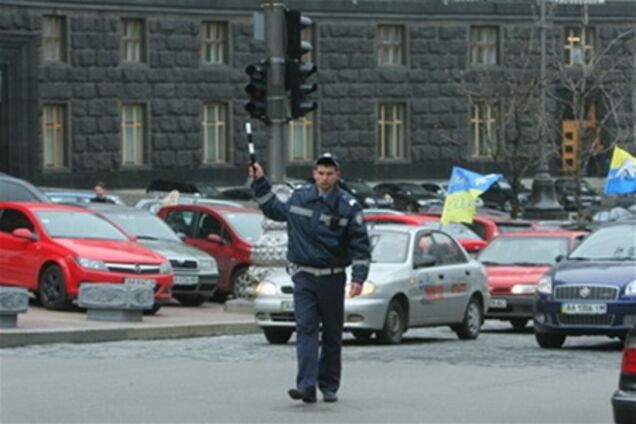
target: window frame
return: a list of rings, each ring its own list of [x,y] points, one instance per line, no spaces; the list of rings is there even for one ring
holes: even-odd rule
[[[209,66],[229,65],[230,45],[230,25],[228,21],[208,20],[202,20],[200,27],[200,60],[202,65]],[[208,46],[213,43],[220,44],[222,57],[221,61],[217,62],[208,61],[207,58]],[[208,38],[208,28],[215,25],[221,26],[220,27],[222,38],[220,42],[216,42]]]
[[[287,157],[288,162],[292,164],[299,164],[311,162],[315,156],[317,151],[317,115],[316,111],[312,111],[311,113],[298,119],[289,121],[287,131],[288,132]],[[304,154],[300,157],[293,157],[294,150],[293,147],[295,143],[294,135],[296,130],[301,131],[301,148]],[[309,134],[311,134],[311,140],[307,140]]]
[[[148,38],[146,21],[144,18],[130,17],[124,17],[120,19],[119,26],[120,47],[119,48],[120,52],[119,59],[121,64],[145,64],[149,61],[147,57],[148,51]],[[133,23],[138,23],[140,27],[139,30],[139,56],[138,60],[127,60],[128,52],[127,48],[135,39],[125,33],[128,24],[132,24]]]
[[[148,159],[150,155],[148,130],[150,126],[148,121],[149,113],[147,103],[140,101],[127,101],[121,103],[120,106],[119,116],[120,122],[119,128],[120,134],[120,150],[121,167],[126,168],[135,168],[148,166]],[[126,131],[125,108],[134,106],[140,107],[142,120],[141,121],[141,143],[140,162],[125,162]],[[137,126],[138,125],[133,125],[133,131]],[[135,145],[134,143],[133,150]]]
[[[378,101],[376,116],[376,124],[377,136],[376,147],[377,151],[376,158],[377,162],[400,162],[407,161],[409,157],[408,153],[409,151],[407,132],[408,128],[408,110],[406,102],[397,100]],[[401,124],[402,131],[396,136],[399,138],[398,142],[397,149],[401,151],[401,155],[392,157],[386,157],[386,141],[384,138],[385,133],[383,123],[393,125],[392,133],[395,137],[398,128],[395,123]],[[397,106],[401,108],[397,110],[402,112],[401,119],[397,119],[386,120],[386,112],[383,117],[383,109],[387,107],[395,108]]]
[[[583,25],[579,26],[566,26],[563,31],[563,41],[564,65],[568,67],[587,66],[591,64],[594,58],[596,51],[596,28],[588,25]],[[574,61],[575,53],[574,55],[575,49],[580,43],[582,63],[575,63]],[[580,42],[576,45],[571,38],[575,37],[572,32],[579,31]],[[587,55],[588,51],[590,54],[588,59]],[[591,37],[591,41],[587,39]]]
[[[495,67],[501,65],[501,30],[499,26],[493,25],[470,25],[468,33],[468,54],[469,58],[468,63],[473,67]],[[491,43],[482,42],[479,37],[475,38],[474,34],[480,30],[483,31],[488,30],[492,30],[494,34],[494,45]],[[480,63],[478,60],[482,55],[478,53],[486,49],[492,49],[494,52],[494,63]]]
[[[407,32],[407,27],[403,24],[394,24],[388,23],[386,24],[378,24],[376,31],[376,65],[382,67],[404,67],[408,65]],[[384,48],[399,48],[398,54],[390,54],[389,57],[399,57],[399,63],[390,62],[384,62]],[[391,44],[385,42],[384,35],[386,30],[398,30],[400,36],[398,41]]]
[[[204,102],[202,106],[201,115],[202,147],[202,156],[201,163],[208,166],[213,165],[225,165],[230,164],[230,118],[230,105],[225,102],[214,100],[212,101]],[[224,156],[221,160],[213,161],[209,161],[207,153],[209,148],[207,141],[207,135],[210,127],[214,127],[215,132],[218,132],[219,125],[223,127],[224,141]],[[208,121],[207,116],[208,107],[213,107],[211,106],[217,107],[217,116],[218,114],[218,107],[222,106],[225,114],[224,121]],[[219,148],[217,145],[217,151]]]
[[[500,116],[501,102],[475,101],[477,102],[471,102],[470,107],[469,127],[470,129],[470,153],[469,158],[477,160],[493,160],[495,155],[493,147],[487,143],[485,145],[486,153],[482,154],[480,150],[481,144],[481,131],[480,127],[483,123],[485,119],[486,125],[485,132],[491,137],[495,137],[495,143],[497,143],[497,136],[501,130],[499,127],[500,123]],[[482,117],[481,110],[485,105],[487,108],[487,114],[486,118]]]
[[[68,20],[65,15],[45,14],[42,18],[41,47],[41,59],[43,63],[56,63],[54,62],[68,63],[69,52],[68,27]],[[59,20],[60,24],[59,33],[58,37],[52,36],[47,36],[45,33],[45,21],[49,19],[54,20]],[[47,41],[52,39],[55,40],[59,43],[59,57],[53,58],[47,58],[46,52],[47,50],[46,45]]]
[[[43,171],[48,172],[62,171],[70,169],[70,151],[71,153],[69,124],[70,108],[69,104],[65,102],[47,102],[42,104],[40,121],[41,141],[41,160],[40,164]],[[46,136],[48,128],[46,118],[48,108],[53,108],[54,115],[61,115],[61,120],[53,123],[53,130],[59,133],[59,140],[53,140],[54,145],[61,144],[54,148],[52,154],[54,158],[52,166],[47,165],[46,161],[47,151],[47,141]],[[61,154],[61,163],[55,163],[57,159],[55,157]]]

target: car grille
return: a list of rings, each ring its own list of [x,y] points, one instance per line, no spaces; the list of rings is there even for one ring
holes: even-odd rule
[[[108,270],[112,272],[117,272],[131,274],[158,274],[160,270],[160,266],[158,265],[131,264],[128,263],[105,263]]]
[[[272,321],[285,322],[294,322],[295,318],[294,313],[290,312],[283,312],[281,313],[271,313],[269,314]]]
[[[618,287],[593,285],[579,285],[573,286],[567,285],[569,286],[560,286],[555,288],[555,298],[558,300],[603,300],[608,301],[617,300],[619,293]],[[589,293],[584,297],[582,293]]]
[[[576,315],[558,314],[558,319],[560,324],[565,325],[576,325],[599,326],[610,326],[614,321],[614,314],[594,315]]]
[[[179,260],[170,260],[171,266],[175,269],[196,269],[198,265],[197,261],[193,260],[177,261]]]
[[[281,292],[284,294],[293,294],[293,286],[282,286],[281,288]]]

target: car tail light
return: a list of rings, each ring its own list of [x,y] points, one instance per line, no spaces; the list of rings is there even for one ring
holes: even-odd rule
[[[621,373],[626,374],[636,374],[636,346],[632,346],[626,348],[623,353]]]

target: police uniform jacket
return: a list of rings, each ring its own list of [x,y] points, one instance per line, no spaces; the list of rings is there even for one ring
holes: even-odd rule
[[[308,184],[294,190],[287,202],[280,201],[271,190],[271,185],[265,176],[252,182],[257,202],[265,215],[271,219],[278,221],[287,221],[288,241],[287,260],[295,265],[323,268],[337,268],[353,265],[352,281],[361,283],[365,281],[369,272],[370,256],[370,244],[361,209],[356,200],[348,193],[337,187],[322,199],[315,184]]]

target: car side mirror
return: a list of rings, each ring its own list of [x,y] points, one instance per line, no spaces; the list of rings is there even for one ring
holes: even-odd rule
[[[12,233],[12,235],[18,238],[30,241],[36,241],[38,240],[38,236],[30,230],[26,228],[16,228]]]
[[[180,240],[185,241],[187,237],[185,233],[181,232],[177,232],[179,233],[176,233]]]
[[[223,241],[221,237],[217,234],[210,234],[207,236],[207,240],[210,242],[218,244],[223,244]]]
[[[423,255],[417,255],[414,259],[413,264],[414,262],[414,268],[429,267],[433,266],[436,264],[437,260],[434,256],[425,254]]]
[[[555,258],[555,260],[557,263],[562,261],[564,257],[564,255],[562,254],[558,254]]]

